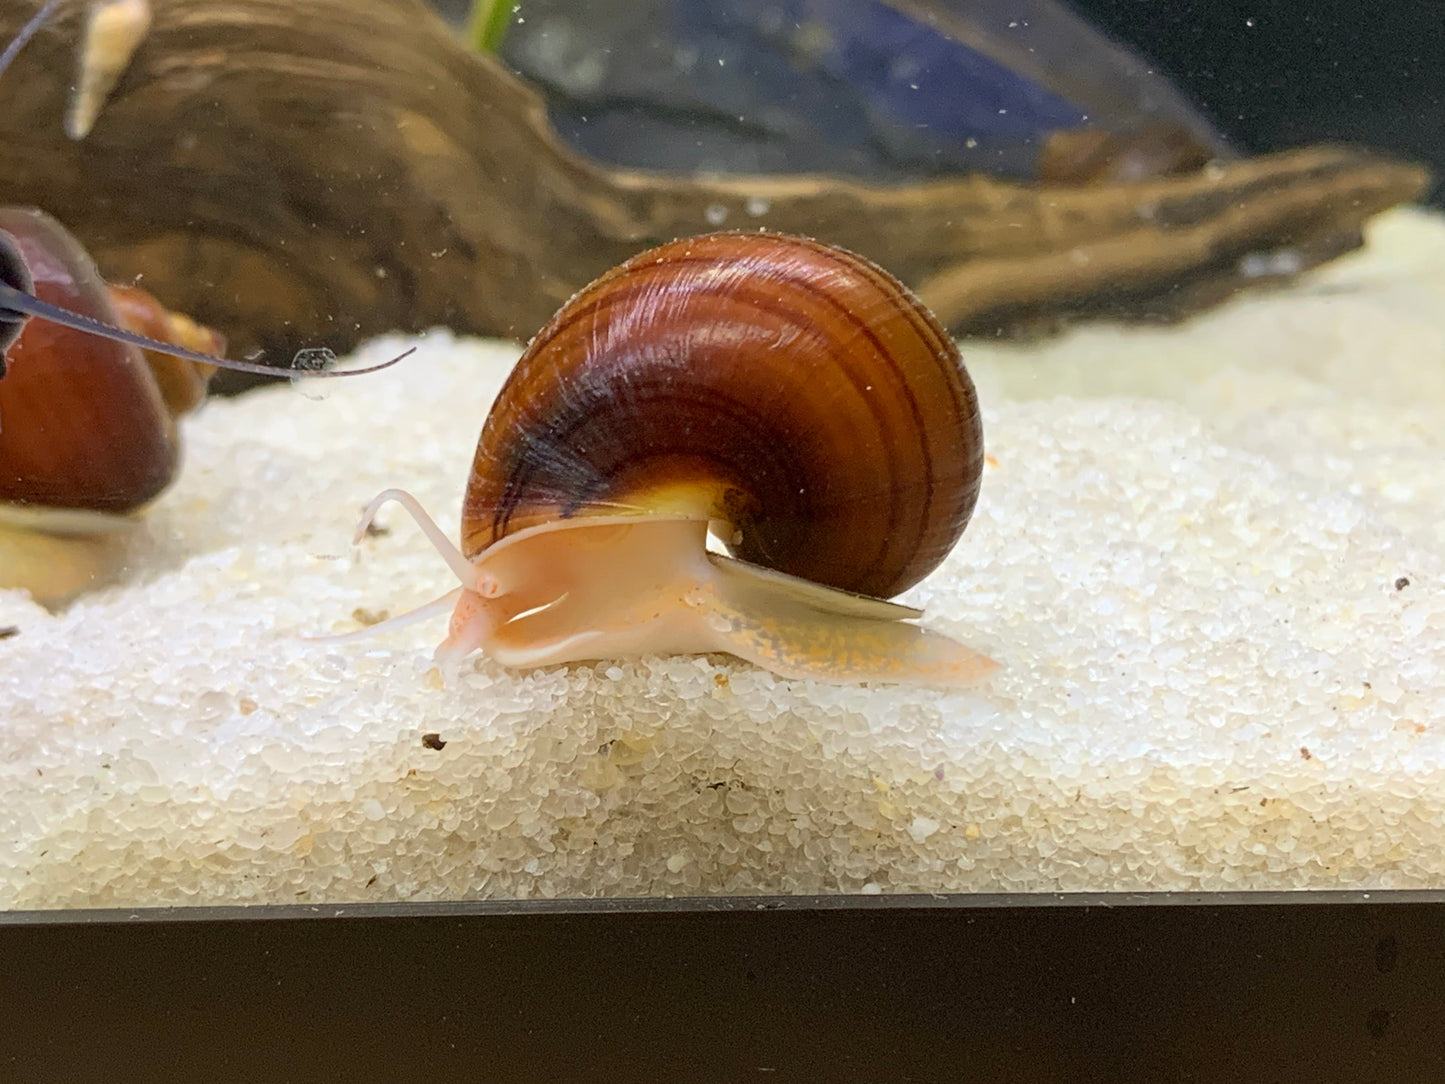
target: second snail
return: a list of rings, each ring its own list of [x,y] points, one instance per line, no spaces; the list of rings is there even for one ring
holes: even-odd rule
[[[886,601],[932,572],[957,542],[976,504],[984,458],[977,396],[954,343],[929,311],[889,273],[855,254],[801,237],[762,233],[720,233],[681,240],[638,254],[583,289],[535,336],[502,388],[483,426],[466,487],[460,547],[453,545],[408,492],[387,489],[365,511],[357,539],[388,500],[403,504],[447,561],[462,586],[406,619],[452,610],[450,631],[437,657],[456,659],[478,650],[506,666],[534,666],[645,654],[728,652],[783,676],[841,683],[877,681],[954,686],[974,684],[997,664],[946,635],[914,623],[921,611]],[[708,550],[709,531],[732,556]]]
[[[358,375],[312,368],[292,369],[224,358],[225,338],[168,309],[143,289],[104,282],[89,254],[61,223],[37,207],[0,205],[0,589],[22,588],[44,606],[59,607],[119,574],[127,563],[132,516],[172,483],[180,462],[180,441],[176,419],[203,401],[211,373],[218,367],[253,373],[316,376]],[[59,7],[59,0],[47,0],[0,53],[0,75]],[[90,32],[116,27],[114,3],[91,8]],[[304,356],[325,361],[330,352]]]
[[[134,516],[175,480],[181,457],[177,418],[202,402],[210,374],[216,366],[274,373],[286,370],[219,356],[225,345],[223,337],[166,308],[140,288],[106,283],[82,246],[54,218],[35,208],[0,206],[0,589],[24,588],[42,605],[55,608],[118,577],[127,566]],[[352,376],[359,370],[290,370],[295,376]]]

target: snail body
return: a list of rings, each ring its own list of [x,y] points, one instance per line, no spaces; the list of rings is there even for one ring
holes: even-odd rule
[[[838,681],[879,680],[958,684],[974,681],[994,664],[950,638],[909,622],[919,611],[885,601],[930,573],[957,542],[977,500],[984,452],[976,397],[955,345],[928,311],[896,279],[863,258],[815,241],[775,234],[719,233],[677,241],[633,257],[580,292],[534,338],[505,383],[482,429],[466,488],[460,547],[454,547],[407,494],[389,489],[367,509],[362,529],[385,501],[398,499],[417,518],[462,582],[441,657],[458,657],[479,649],[505,665],[526,666],[651,653],[729,652],[785,676]],[[709,528],[732,556],[707,550]]]

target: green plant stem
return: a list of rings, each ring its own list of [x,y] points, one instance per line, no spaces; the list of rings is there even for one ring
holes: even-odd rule
[[[518,4],[518,0],[474,0],[465,31],[465,38],[472,48],[479,52],[496,52],[502,44]]]

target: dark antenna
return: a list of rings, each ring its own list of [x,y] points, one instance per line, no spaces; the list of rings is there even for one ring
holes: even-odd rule
[[[0,55],[0,77],[4,73],[14,59],[60,4],[63,0],[48,0],[23,27]]]

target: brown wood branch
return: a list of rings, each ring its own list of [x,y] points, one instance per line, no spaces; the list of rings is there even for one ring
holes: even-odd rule
[[[1012,320],[1167,297],[1214,298],[1248,282],[1239,265],[1248,253],[1297,246],[1305,263],[1356,243],[1362,223],[1379,210],[1417,196],[1428,179],[1423,169],[1360,150],[1322,146],[1126,186],[1031,188],[981,176],[886,188],[810,176],[703,179],[608,169],[566,150],[550,127],[540,97],[491,58],[468,53],[420,0],[154,0],[154,23],[86,140],[73,142],[62,131],[81,17],[76,9],[41,32],[0,83],[0,201],[42,206],[85,242],[112,281],[139,281],[167,303],[221,330],[237,351],[266,347],[282,360],[302,345],[344,348],[371,334],[446,325],[465,332],[526,337],[591,277],[648,245],[725,225],[801,232],[853,248],[899,273],[957,329],[992,330]],[[11,36],[39,0],[0,0],[0,35]]]

